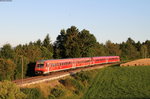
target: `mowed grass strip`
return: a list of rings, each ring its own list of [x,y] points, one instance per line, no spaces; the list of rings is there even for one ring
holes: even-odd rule
[[[93,81],[92,85],[89,88],[85,94],[83,98],[84,99],[150,99],[150,66],[143,66],[141,67],[111,67],[105,68],[100,70],[98,74]]]

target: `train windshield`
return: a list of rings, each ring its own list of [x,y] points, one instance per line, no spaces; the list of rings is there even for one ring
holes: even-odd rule
[[[44,66],[44,64],[37,64],[38,69],[39,68],[43,68]]]

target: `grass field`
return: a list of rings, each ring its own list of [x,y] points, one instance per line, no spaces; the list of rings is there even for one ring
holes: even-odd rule
[[[93,82],[87,91],[84,95],[82,99],[150,99],[150,66],[142,66],[138,67],[138,66],[136,67],[110,67],[103,69],[101,69],[95,78]]]
[[[45,83],[34,86],[28,89],[24,89],[23,93],[24,92],[28,94],[28,98],[30,99],[31,95],[32,96],[36,97],[36,99],[44,99],[39,96],[44,96],[45,99],[150,99],[150,66],[138,66],[128,67],[110,66],[112,67],[108,67],[101,69],[87,71],[83,71],[69,77],[63,78],[65,79],[59,79],[58,81],[54,81],[58,83],[56,86],[52,87],[49,83]]]

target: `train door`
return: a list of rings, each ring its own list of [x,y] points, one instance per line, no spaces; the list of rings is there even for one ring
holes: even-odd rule
[[[48,64],[48,72],[50,72],[50,64]]]
[[[93,65],[94,64],[94,60],[92,56],[90,59],[90,65]]]
[[[106,58],[106,63],[110,62],[109,61],[109,58]]]
[[[46,63],[46,66],[47,72],[50,72],[50,63]]]
[[[74,59],[72,62],[72,68],[76,68],[76,61]]]

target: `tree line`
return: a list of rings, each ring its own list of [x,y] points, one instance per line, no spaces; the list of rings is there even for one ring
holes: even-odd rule
[[[135,42],[133,39],[129,38],[124,42],[120,43],[113,43],[113,42],[109,40],[104,44],[97,41],[95,36],[88,30],[84,29],[80,31],[77,27],[73,26],[69,27],[71,28],[66,29],[62,29],[57,37],[55,42],[53,44],[48,33],[42,42],[40,39],[34,42],[30,42],[29,44],[20,44],[15,47],[13,47],[9,44],[5,44],[1,49],[0,47],[0,80],[11,80],[20,79],[22,74],[22,65],[23,67],[23,76],[25,77],[34,76],[34,73],[35,63],[37,60],[46,59],[51,59],[72,58],[84,57],[101,56],[112,56],[116,55],[120,56],[122,60],[131,60],[141,58],[146,58],[150,57],[150,40],[146,40],[145,42],[139,42],[141,41]]]

